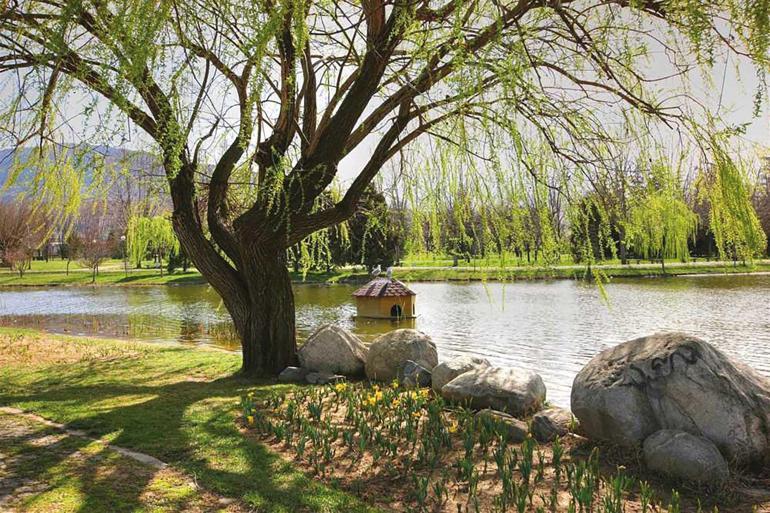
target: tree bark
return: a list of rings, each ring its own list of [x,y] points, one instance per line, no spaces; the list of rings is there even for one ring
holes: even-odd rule
[[[624,265],[628,264],[627,251],[626,242],[626,238],[625,229],[621,227],[618,232],[619,244],[619,249],[621,264]]]
[[[275,375],[289,365],[296,363],[295,313],[293,292],[284,249],[279,247],[266,250],[243,251],[244,270],[242,274],[248,295],[248,303],[231,312],[236,329],[241,339],[243,360],[241,372],[251,375]]]
[[[188,227],[177,231],[187,255],[222,298],[225,306],[230,314],[242,348],[242,373],[251,376],[274,376],[288,366],[296,363],[296,342],[294,300],[291,280],[287,264],[285,249],[278,243],[260,244],[259,248],[239,241],[238,248],[243,268],[235,269],[225,262],[214,258],[191,241]]]
[[[279,238],[256,237],[253,228],[242,236],[231,238],[231,248],[238,253],[233,255],[240,265],[235,266],[221,255],[203,233],[199,217],[191,197],[192,186],[191,173],[179,173],[177,179],[180,184],[172,193],[175,204],[173,219],[174,230],[185,253],[207,281],[219,294],[232,319],[241,343],[243,357],[242,373],[252,376],[274,375],[296,361],[295,318],[293,293],[286,258],[286,251]]]

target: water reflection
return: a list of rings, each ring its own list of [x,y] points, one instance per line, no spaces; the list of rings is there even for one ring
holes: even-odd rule
[[[603,304],[594,286],[571,281],[499,283],[416,283],[409,286],[417,292],[417,318],[399,322],[355,318],[355,308],[350,295],[356,287],[344,285],[327,286],[305,285],[296,286],[297,328],[300,341],[321,323],[338,322],[369,341],[379,334],[400,327],[416,327],[434,336],[441,358],[462,354],[481,354],[496,363],[534,368],[542,374],[549,390],[549,399],[558,404],[567,405],[570,384],[576,372],[599,350],[627,339],[658,331],[683,330],[701,336],[748,363],[766,375],[770,375],[770,276],[715,276],[705,277],[616,281],[608,285],[611,303]],[[183,286],[22,289],[0,290],[0,324],[41,328],[64,333],[130,338],[157,341],[175,341],[190,345],[211,344],[230,349],[238,349],[237,338],[219,297],[207,286],[187,285]]]

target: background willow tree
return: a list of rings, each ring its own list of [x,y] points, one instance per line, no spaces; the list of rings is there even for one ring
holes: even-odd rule
[[[628,221],[623,226],[634,250],[641,256],[648,259],[659,258],[665,271],[665,258],[689,259],[689,242],[694,238],[697,228],[698,218],[686,203],[678,178],[680,174],[663,162],[659,160],[651,163],[644,191],[632,200]]]
[[[173,227],[184,250],[224,301],[242,341],[244,372],[276,373],[295,358],[294,306],[285,250],[353,215],[364,192],[388,160],[407,157],[409,149],[441,140],[453,155],[491,164],[500,186],[484,180],[462,186],[467,194],[492,194],[505,188],[514,171],[533,174],[531,147],[547,149],[550,169],[574,174],[600,160],[594,143],[612,138],[603,127],[631,109],[646,121],[687,127],[688,109],[680,108],[681,95],[658,99],[643,61],[651,48],[670,57],[676,74],[695,64],[709,65],[721,45],[754,58],[760,70],[765,66],[770,32],[768,0],[697,2],[674,0],[479,0],[475,1],[373,0],[331,2],[326,0],[115,0],[5,0],[0,3],[0,72],[4,97],[0,121],[5,139],[17,146],[36,143],[43,155],[48,144],[62,140],[126,142],[154,148],[160,157],[173,203]],[[352,173],[339,200],[329,207],[319,200],[344,167]],[[490,204],[485,216],[506,203]]]
[[[707,201],[709,205],[709,223],[720,258],[724,260],[750,260],[766,251],[767,239],[756,212],[749,200],[750,193],[745,172],[739,163],[732,159],[717,147],[713,153],[714,163],[699,176],[699,189],[702,201]]]
[[[133,262],[135,266],[139,267],[143,259],[150,255],[158,261],[161,277],[163,273],[163,259],[175,252],[179,252],[179,242],[175,234],[171,220],[167,216],[160,215],[152,217],[134,216],[130,217],[127,224],[126,245],[126,255]]]

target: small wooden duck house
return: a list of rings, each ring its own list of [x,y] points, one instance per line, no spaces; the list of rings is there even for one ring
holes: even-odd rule
[[[397,280],[389,278],[376,278],[354,292],[352,296],[356,298],[357,317],[402,319],[415,317],[415,300],[416,294],[403,283]]]

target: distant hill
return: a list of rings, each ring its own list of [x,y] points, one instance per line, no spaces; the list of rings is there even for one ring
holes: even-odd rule
[[[91,185],[99,171],[102,167],[113,170],[104,179],[111,184],[110,189],[122,187],[120,183],[125,183],[127,179],[115,179],[118,172],[126,171],[127,176],[123,178],[145,182],[148,187],[155,185],[162,187],[163,183],[163,173],[162,168],[156,157],[145,152],[107,146],[81,146],[71,148],[60,147],[58,151],[67,152],[72,164],[83,172],[85,186]],[[28,162],[37,148],[30,147],[0,149],[0,187],[4,185],[16,162]],[[12,187],[0,189],[0,197],[16,196],[25,189],[34,173],[33,168],[22,172]]]

